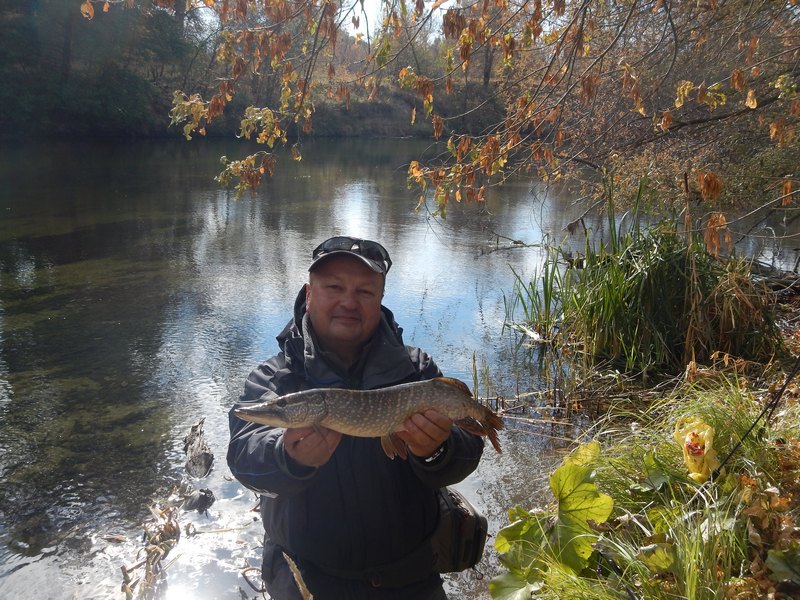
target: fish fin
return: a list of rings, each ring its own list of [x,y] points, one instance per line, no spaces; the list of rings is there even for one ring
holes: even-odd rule
[[[489,440],[496,452],[500,453],[502,452],[497,433],[498,430],[503,428],[504,424],[502,418],[493,412],[487,410],[487,414],[486,423],[482,423],[471,417],[460,419],[454,422],[459,428],[474,435],[487,436]]]
[[[380,437],[381,446],[388,458],[393,459],[398,456],[403,459],[407,459],[408,453],[407,447],[405,442],[393,433],[391,433]]]
[[[438,377],[433,379],[442,382],[455,388],[469,396],[472,399],[473,395],[467,384],[460,380],[455,378],[449,377]]]

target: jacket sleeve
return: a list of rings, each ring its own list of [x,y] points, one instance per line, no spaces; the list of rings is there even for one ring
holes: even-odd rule
[[[469,433],[453,424],[450,436],[445,443],[439,456],[430,462],[410,455],[409,460],[416,475],[424,483],[429,486],[438,488],[454,484],[461,481],[471,474],[477,467],[483,453],[484,441],[482,437]],[[413,360],[419,365],[420,380],[426,380],[442,376],[441,371],[432,359],[422,350],[409,348]]]
[[[283,428],[266,426],[239,419],[233,412],[235,407],[266,401],[279,395],[276,390],[274,359],[260,365],[249,375],[245,383],[244,392],[229,413],[230,439],[227,454],[227,463],[234,477],[246,487],[258,493],[270,496],[291,495],[305,488],[316,473],[315,468],[304,468],[298,471],[289,467],[283,447]]]

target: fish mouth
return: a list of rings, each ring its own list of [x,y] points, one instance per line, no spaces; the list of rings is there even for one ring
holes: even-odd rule
[[[261,410],[254,408],[241,407],[243,408],[236,408],[233,412],[235,416],[243,420],[262,424],[266,424],[266,421],[273,422],[280,419],[270,411]]]

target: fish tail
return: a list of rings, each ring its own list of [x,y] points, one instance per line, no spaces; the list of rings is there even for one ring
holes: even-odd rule
[[[486,413],[485,422],[480,422],[472,417],[468,417],[454,422],[458,427],[471,434],[488,437],[489,440],[496,452],[500,453],[502,452],[498,437],[497,431],[503,428],[504,424],[502,418],[493,412],[487,409]]]

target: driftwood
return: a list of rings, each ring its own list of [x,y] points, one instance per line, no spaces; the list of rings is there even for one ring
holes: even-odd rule
[[[186,467],[187,472],[192,476],[198,478],[203,478],[210,472],[214,460],[214,456],[205,440],[203,428],[204,418],[196,424],[191,426],[191,429],[184,439],[184,452],[187,454]]]

